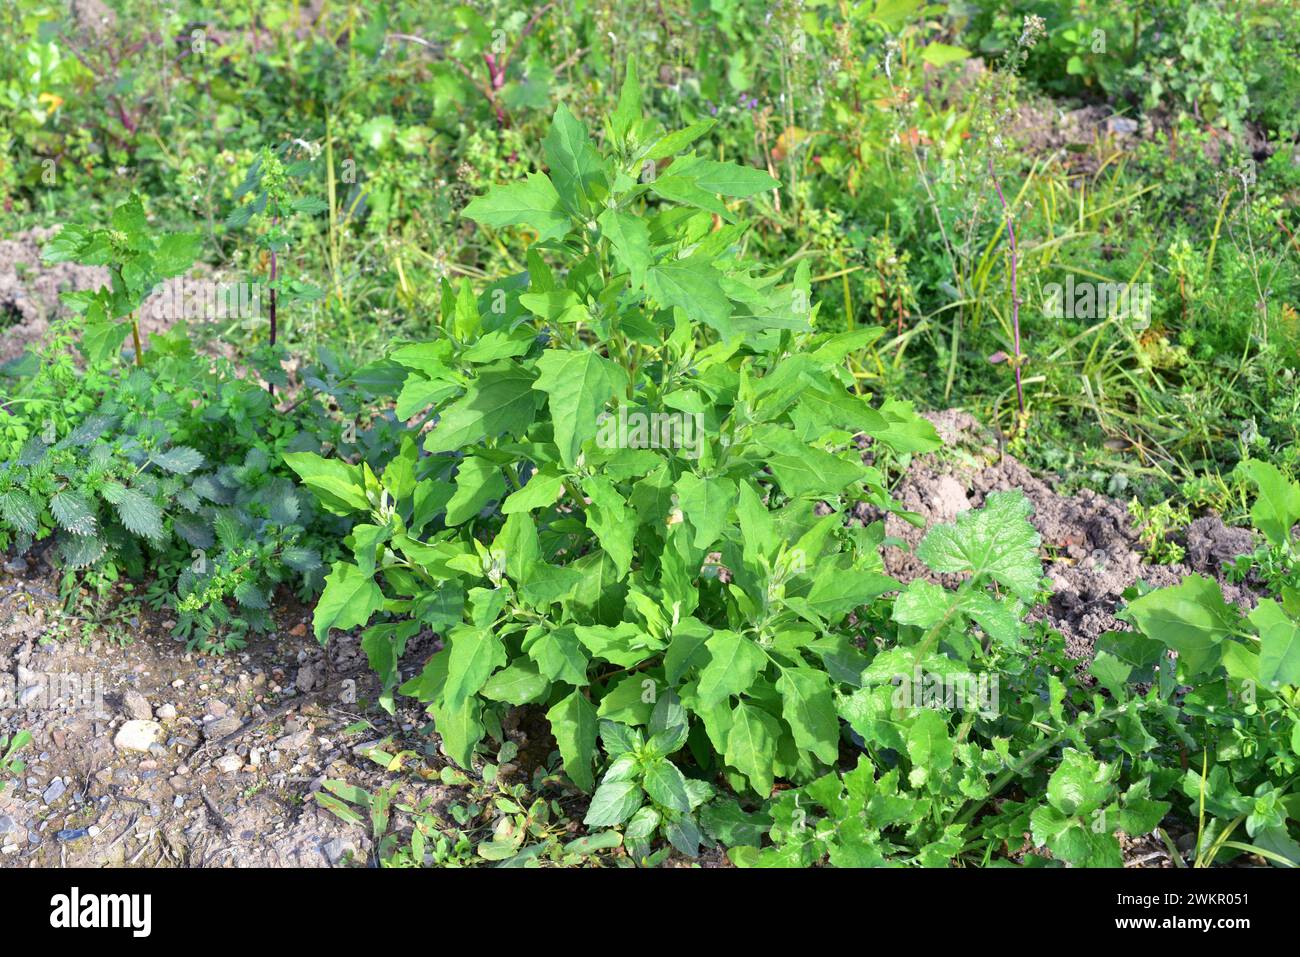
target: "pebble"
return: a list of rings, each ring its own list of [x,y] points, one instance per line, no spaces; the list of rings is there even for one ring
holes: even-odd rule
[[[176,719],[177,715],[177,710],[172,704],[168,703],[161,706],[157,709],[157,719],[164,721],[171,721]]]
[[[153,719],[153,711],[146,697],[135,689],[128,689],[124,694],[124,701],[127,713],[133,719],[144,721],[149,721]]]
[[[242,723],[237,715],[228,714],[205,724],[203,728],[204,738],[209,741],[217,740],[236,731],[241,727]]]
[[[61,778],[55,778],[44,791],[42,795],[42,799],[46,805],[52,804],[62,797],[66,790],[66,786]]]
[[[61,842],[70,842],[81,838],[87,836],[89,832],[88,828],[76,828],[74,829],[66,829],[58,831],[56,835],[57,839]]]
[[[165,737],[161,725],[154,721],[133,719],[125,722],[118,732],[114,739],[114,746],[120,750],[133,751],[148,753],[152,745],[161,741]]]
[[[215,766],[219,772],[229,774],[234,773],[240,770],[243,766],[243,760],[237,755],[226,755],[216,761]]]
[[[344,851],[344,846],[342,840],[337,837],[323,844],[322,851],[331,865],[335,864],[342,858]]]

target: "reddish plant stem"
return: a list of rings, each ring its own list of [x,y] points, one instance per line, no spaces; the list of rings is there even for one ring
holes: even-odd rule
[[[277,292],[276,285],[278,264],[276,251],[273,247],[270,251],[270,289],[269,310],[270,332],[270,344],[274,348],[277,338]],[[268,392],[274,396],[274,382],[268,382]],[[273,230],[278,224],[278,216],[273,219]]]
[[[1019,413],[1023,417],[1025,410],[1021,368],[1022,355],[1021,350],[1019,315],[1020,298],[1018,294],[1017,263],[1017,245],[1011,212],[1005,198],[994,168],[992,154],[988,159],[989,173],[1005,215],[1010,249],[1010,272],[1012,295],[1013,362]]]

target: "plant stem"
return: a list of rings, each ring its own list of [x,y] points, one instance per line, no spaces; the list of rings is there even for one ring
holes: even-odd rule
[[[1010,270],[1012,297],[1013,362],[1019,412],[1022,420],[1025,412],[1021,365],[1022,359],[1020,337],[1019,312],[1020,298],[1018,294],[1017,263],[1017,244],[1013,224],[1012,213],[1006,201],[994,168],[993,158],[991,153],[988,158],[988,167],[990,176],[1005,214],[1010,250]]]
[[[143,351],[139,331],[139,327],[135,312],[130,312],[130,320],[133,343],[135,363],[137,367],[143,367]]]

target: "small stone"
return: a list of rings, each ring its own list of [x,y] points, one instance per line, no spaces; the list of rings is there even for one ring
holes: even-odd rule
[[[289,630],[289,634],[295,637],[303,637],[306,633],[306,622],[301,622]]]
[[[114,738],[114,746],[120,750],[133,751],[148,753],[152,745],[161,742],[164,738],[164,731],[159,723],[149,720],[133,720],[125,722]]]
[[[42,795],[42,799],[46,805],[50,805],[57,801],[66,792],[66,787],[61,778],[55,778],[44,791]]]
[[[127,714],[133,719],[147,721],[152,720],[154,716],[152,708],[144,695],[134,689],[128,689],[124,694],[124,702]]]
[[[205,724],[203,728],[204,738],[208,741],[215,741],[239,730],[242,724],[237,715],[229,714]]]
[[[1106,121],[1107,130],[1112,134],[1124,136],[1136,134],[1138,128],[1138,122],[1134,119],[1128,117],[1114,116],[1109,116]]]
[[[100,832],[100,828],[96,825],[91,825],[88,829],[88,835],[93,838],[97,836]]]
[[[249,764],[254,768],[261,766],[261,750],[257,748],[252,748],[249,753]]]
[[[295,682],[297,689],[305,693],[311,690],[316,682],[316,671],[310,663],[302,665],[299,670]]]
[[[56,835],[57,839],[61,842],[70,842],[87,836],[89,832],[87,828],[77,828],[73,829],[66,829],[58,831]]]
[[[32,703],[42,696],[44,692],[43,686],[39,685],[35,685],[24,688],[17,697],[17,704],[24,707]]]
[[[18,835],[24,830],[14,820],[11,816],[5,815],[0,815],[0,836],[13,835]]]
[[[243,760],[237,755],[226,755],[216,761],[214,766],[221,772],[227,774],[238,772],[243,766]]]
[[[342,858],[344,851],[344,846],[342,840],[338,838],[334,838],[323,845],[322,850],[327,859],[331,865],[335,864]]]

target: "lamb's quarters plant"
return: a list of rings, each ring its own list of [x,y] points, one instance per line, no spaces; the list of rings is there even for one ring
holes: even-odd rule
[[[90,362],[117,355],[129,333],[132,338],[135,365],[140,366],[145,362],[136,311],[159,283],[184,274],[192,266],[202,240],[197,234],[160,232],[149,224],[141,198],[134,193],[112,211],[108,224],[96,226],[64,225],[41,253],[46,264],[69,262],[109,268],[110,284],[99,289],[61,293],[61,300],[83,319],[81,347]]]
[[[786,285],[736,256],[744,226],[718,195],[744,196],[774,185],[765,174],[686,154],[651,182],[637,182],[644,163],[673,157],[704,132],[702,127],[659,136],[642,118],[633,74],[608,125],[603,154],[568,110],[560,107],[544,147],[551,173],[490,191],[466,210],[481,221],[535,230],[528,272],[476,299],[468,284],[444,290],[440,338],[399,347],[391,357],[409,370],[398,401],[399,417],[435,405],[438,423],[422,437],[407,436],[398,455],[379,471],[306,452],[284,456],[329,511],[353,517],[352,560],[334,563],[315,614],[315,635],[366,625],[363,644],[391,697],[404,644],[423,625],[444,635],[445,645],[401,691],[428,703],[447,754],[464,767],[510,706],[545,708],[571,781],[593,794],[591,823],[611,826],[635,819],[634,840],[646,841],[660,829],[680,848],[694,853],[701,775],[721,772],[735,789],[765,798],[777,778],[805,780],[836,762],[842,742],[833,696],[838,675],[856,675],[866,663],[852,641],[852,613],[898,585],[882,572],[882,526],[845,528],[844,509],[860,500],[893,509],[879,469],[864,465],[854,437],[864,434],[898,454],[932,450],[940,444],[932,426],[899,401],[874,405],[855,392],[843,356],[881,333],[873,328],[828,337],[816,331],[805,269]],[[595,784],[601,746],[616,761]]]

